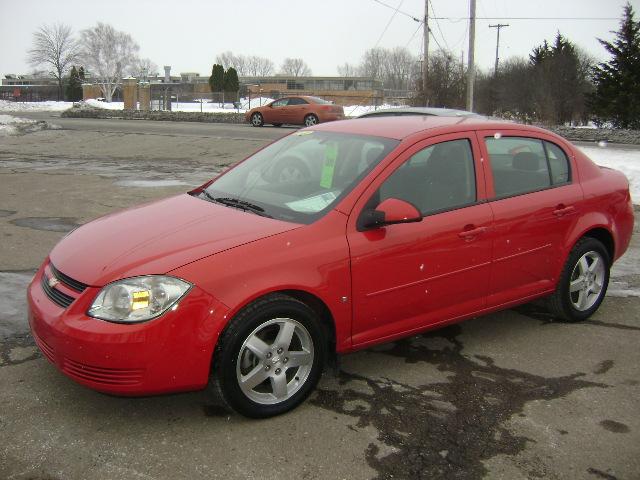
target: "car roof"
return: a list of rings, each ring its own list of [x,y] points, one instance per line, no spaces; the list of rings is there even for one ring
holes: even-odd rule
[[[468,111],[448,108],[430,107],[395,107],[393,108],[388,108],[380,109],[368,112],[361,115],[358,118],[373,116],[391,116],[414,115],[450,116],[451,117],[476,117],[481,118],[484,116]]]
[[[434,130],[434,134],[452,133],[462,131],[492,129],[525,129],[533,131],[543,132],[544,130],[535,127],[518,124],[512,122],[489,119],[481,117],[457,117],[413,115],[405,116],[376,116],[323,123],[309,128],[311,130],[383,137],[400,140],[422,131],[429,130]]]

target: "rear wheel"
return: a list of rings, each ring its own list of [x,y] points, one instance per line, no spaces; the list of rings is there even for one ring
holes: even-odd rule
[[[307,127],[315,125],[319,123],[319,121],[318,117],[314,114],[307,114],[304,119],[304,123]]]
[[[252,126],[257,127],[262,127],[264,124],[263,115],[258,112],[256,112],[251,115],[251,122]]]
[[[291,297],[278,294],[261,299],[241,311],[230,323],[221,338],[216,352],[212,381],[217,383],[226,404],[243,415],[256,418],[262,418],[277,415],[293,409],[305,399],[316,385],[321,375],[326,351],[324,335],[315,312],[305,304]]]
[[[587,319],[596,312],[603,300],[608,286],[611,261],[604,245],[598,240],[588,237],[583,237],[573,248],[568,258],[555,291],[549,300],[549,307],[551,311],[557,318],[565,321],[574,322]]]

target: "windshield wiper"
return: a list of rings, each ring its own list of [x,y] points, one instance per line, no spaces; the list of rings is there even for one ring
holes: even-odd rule
[[[258,215],[259,215],[271,218],[273,218],[265,212],[264,208],[254,204],[237,198],[227,197],[214,197],[209,194],[205,189],[203,192],[209,199],[221,204],[235,208],[238,208],[245,211],[249,211]]]

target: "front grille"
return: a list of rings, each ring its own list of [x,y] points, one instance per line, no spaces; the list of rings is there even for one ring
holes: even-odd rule
[[[74,300],[74,298],[54,288],[49,285],[49,278],[43,273],[41,283],[42,287],[46,295],[55,303],[63,308],[67,308]]]
[[[73,377],[105,385],[128,386],[136,385],[141,383],[144,373],[144,369],[129,369],[107,368],[88,365],[65,358],[63,362],[63,371]]]
[[[50,263],[49,266],[53,275],[62,282],[70,288],[80,293],[84,291],[87,287],[89,286],[72,278],[64,274],[55,268],[53,264]]]

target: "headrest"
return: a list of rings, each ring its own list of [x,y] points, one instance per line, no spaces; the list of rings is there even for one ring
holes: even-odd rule
[[[528,171],[538,171],[540,168],[540,157],[534,153],[526,152],[520,152],[513,156],[512,164],[513,168],[517,170]]]

